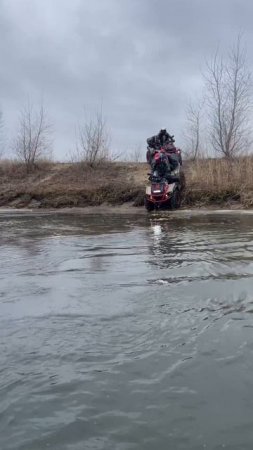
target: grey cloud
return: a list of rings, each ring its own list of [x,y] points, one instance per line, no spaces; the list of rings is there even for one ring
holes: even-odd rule
[[[201,68],[219,42],[226,47],[234,40],[239,31],[244,31],[248,49],[250,65],[253,61],[250,53],[252,42],[251,21],[253,6],[250,0],[156,0],[95,0],[91,1],[43,0],[0,0],[0,99],[9,128],[9,135],[13,134],[19,108],[29,94],[35,101],[43,96],[51,117],[55,122],[55,148],[57,157],[63,157],[68,149],[74,146],[75,127],[82,115],[83,107],[92,114],[103,101],[103,108],[112,132],[112,142],[115,149],[124,151],[142,142],[145,149],[145,137],[156,132],[160,126],[166,125],[170,131],[176,134],[177,142],[181,144],[185,107],[189,97],[196,94],[201,88]]]

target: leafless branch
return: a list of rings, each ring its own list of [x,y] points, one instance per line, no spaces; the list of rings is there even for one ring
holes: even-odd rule
[[[141,161],[143,156],[143,150],[141,145],[137,145],[130,153],[129,155],[129,159],[132,163],[133,162],[137,163]]]
[[[19,130],[14,145],[14,149],[17,157],[21,159],[25,164],[28,172],[29,171],[34,168],[37,161],[43,158],[50,157],[52,153],[51,138],[52,127],[47,118],[47,114],[43,105],[35,110],[32,104],[28,101],[21,111],[19,118]]]
[[[0,112],[0,160],[3,157],[4,153],[4,140],[5,142],[4,135],[4,129],[3,114],[1,110]]]
[[[85,120],[79,127],[78,133],[77,150],[78,155],[81,160],[85,161],[91,165],[110,159],[109,144],[109,134],[107,129],[106,122],[103,116],[102,110],[96,114],[95,117],[89,120]]]
[[[241,36],[238,36],[237,41],[228,54],[226,59],[222,58],[217,51],[213,59],[207,64],[206,77],[206,83],[208,94],[208,100],[211,140],[215,151],[228,158],[234,157],[244,152],[252,142],[251,133],[249,125],[250,114],[252,106],[251,97],[252,91],[251,75],[247,68],[246,54],[245,50],[242,46],[242,41]]]
[[[202,146],[203,145],[202,140],[202,120],[203,112],[204,100],[198,100],[194,101],[190,101],[187,107],[186,114],[186,123],[184,135],[185,137],[185,147],[186,147],[184,152],[185,156],[189,159],[194,160],[198,159],[201,155],[203,149]]]

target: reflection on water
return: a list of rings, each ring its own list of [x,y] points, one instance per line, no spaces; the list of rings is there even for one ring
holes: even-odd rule
[[[127,449],[252,449],[253,437],[252,420],[253,318],[253,217],[232,215],[164,215],[137,216],[28,215],[0,215],[0,247],[1,255],[0,278],[0,448],[4,450],[33,450],[51,448],[55,450]]]

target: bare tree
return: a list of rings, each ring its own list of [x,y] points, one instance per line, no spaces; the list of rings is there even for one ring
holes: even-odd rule
[[[4,153],[4,143],[5,139],[4,138],[4,129],[3,114],[1,110],[0,111],[0,160],[3,157]]]
[[[38,160],[49,157],[52,155],[51,139],[52,127],[47,118],[47,115],[43,103],[39,108],[35,109],[29,100],[21,111],[19,119],[19,130],[14,145],[14,149],[16,154],[25,164],[28,171],[32,170],[35,166]]]
[[[207,65],[207,71],[205,76],[208,94],[208,99],[211,139],[215,151],[228,158],[234,157],[247,150],[251,142],[249,123],[251,106],[251,75],[247,67],[246,54],[245,50],[242,46],[242,41],[241,36],[238,36],[236,43],[228,54],[226,59],[219,55],[218,50],[214,57]]]
[[[79,127],[78,133],[77,152],[81,160],[85,161],[91,165],[110,159],[109,142],[110,141],[106,123],[105,118],[104,120],[102,109],[96,114],[94,118],[90,118],[89,120],[85,120]]]
[[[129,160],[132,162],[138,163],[139,162],[142,160],[142,147],[141,145],[137,145],[130,153],[129,156]]]
[[[202,133],[201,124],[202,120],[204,100],[198,100],[194,102],[190,101],[187,107],[186,114],[186,124],[185,131],[184,135],[185,135],[186,146],[185,153],[186,157],[194,161],[200,157],[202,152]]]

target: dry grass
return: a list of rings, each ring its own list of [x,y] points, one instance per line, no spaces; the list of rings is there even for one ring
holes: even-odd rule
[[[17,162],[0,161],[0,206],[47,208],[55,208],[77,206],[94,206],[104,204],[116,205],[128,202],[136,206],[143,206],[146,181],[149,168],[145,163],[121,163],[117,162],[99,164],[92,168],[86,164],[75,163],[69,164],[61,163],[57,164],[46,161],[40,163],[33,172],[28,174],[24,165]],[[185,163],[184,168],[186,179],[186,188],[184,196],[183,206],[188,207],[214,206],[238,208],[242,207],[247,208],[253,207],[253,158],[249,157],[231,161],[222,159],[212,160],[202,160],[192,163]]]
[[[240,205],[244,207],[253,207],[253,157],[237,158],[231,161],[226,159],[200,160],[189,164],[186,171],[186,183],[187,187],[185,195],[185,204],[190,205],[200,205],[221,204],[225,206]]]
[[[126,164],[112,163],[107,163],[99,164],[92,168],[88,165],[83,163],[67,164],[40,163],[32,173],[27,173],[25,166],[19,163],[12,163],[4,161],[0,165],[0,206],[27,207],[55,208],[77,206],[91,206],[100,205],[106,203],[113,205],[129,202],[138,205],[141,203],[140,198],[143,199],[144,190],[144,186],[135,181],[129,168]]]

